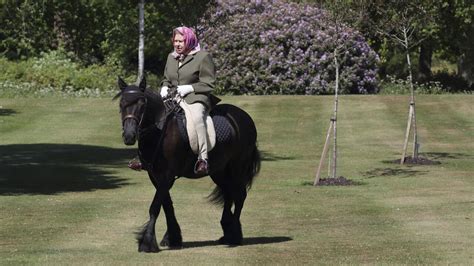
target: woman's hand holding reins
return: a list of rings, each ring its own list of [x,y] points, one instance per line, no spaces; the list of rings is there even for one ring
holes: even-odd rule
[[[177,86],[177,91],[180,96],[183,97],[192,92],[194,92],[194,87],[193,89],[192,85],[181,85]]]
[[[167,86],[163,86],[161,89],[160,94],[163,99],[167,97],[168,96],[169,88]]]
[[[174,91],[174,93],[170,92],[170,88],[167,86],[163,86],[161,89],[160,94],[163,99],[174,95],[170,95],[170,93],[172,94],[176,93],[180,96],[183,97],[194,91],[192,85],[179,85]]]

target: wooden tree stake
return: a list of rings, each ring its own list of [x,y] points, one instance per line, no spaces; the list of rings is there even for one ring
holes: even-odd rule
[[[320,179],[320,176],[321,172],[327,152],[329,148],[329,144],[330,140],[331,132],[333,128],[333,120],[331,119],[327,133],[325,142],[322,153],[318,168],[317,167],[316,176],[313,184],[315,187],[318,183]]]
[[[414,103],[410,103],[410,105],[408,119],[407,125],[406,132],[403,149],[402,156],[400,162],[401,165],[405,164],[404,163],[407,149],[409,137],[411,129],[411,125],[413,118],[414,107]]]

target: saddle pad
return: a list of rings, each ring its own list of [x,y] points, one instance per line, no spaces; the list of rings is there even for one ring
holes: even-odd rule
[[[193,153],[198,154],[199,151],[198,146],[198,140],[196,131],[194,125],[191,120],[186,118],[190,116],[190,110],[187,105],[181,102],[180,105],[181,107],[184,111],[186,119],[186,128],[190,146]],[[214,126],[212,118],[208,115],[206,118],[207,136],[208,147],[207,148],[208,152],[210,152],[214,147],[216,143],[216,135]]]
[[[215,129],[216,135],[216,143],[218,144],[229,143],[235,135],[235,132],[232,126],[229,122],[227,118],[222,115],[216,114],[211,114]]]

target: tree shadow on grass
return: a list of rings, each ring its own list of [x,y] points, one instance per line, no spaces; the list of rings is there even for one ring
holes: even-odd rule
[[[113,172],[104,170],[103,167],[120,167],[126,165],[126,161],[134,155],[134,149],[116,149],[108,147],[72,144],[14,144],[10,145],[0,145],[0,195],[41,194],[56,194],[66,192],[76,192],[93,191],[99,189],[115,189],[129,184],[126,179],[115,176]]]
[[[415,176],[419,174],[423,174],[428,172],[427,171],[423,171],[410,169],[398,168],[377,168],[372,170],[371,170],[364,173],[363,175],[368,178],[383,177],[397,176],[400,177],[410,177]]]
[[[283,236],[277,236],[273,237],[254,237],[244,238],[243,240],[243,244],[244,246],[251,245],[268,244],[285,242],[294,240],[292,238]],[[209,240],[207,241],[200,241],[184,242],[183,245],[184,248],[190,248],[207,247],[212,246],[225,245],[219,243],[218,240]]]
[[[413,160],[411,156],[406,157],[405,161],[406,160],[404,165],[408,166],[423,165],[438,165],[442,163],[442,160],[447,159],[455,160],[458,159],[468,159],[472,157],[471,155],[462,153],[458,153],[436,152],[426,152],[424,153],[420,153],[419,156],[419,161],[417,162],[411,162],[409,161]],[[395,159],[397,160],[386,160],[382,161],[383,163],[388,164],[400,164],[400,159]]]
[[[287,156],[275,155],[265,151],[260,151],[261,156],[261,160],[264,161],[275,161],[288,160],[292,160],[296,159],[295,157]]]
[[[15,110],[11,109],[0,108],[0,116],[8,116],[13,115],[18,113]]]
[[[428,158],[436,160],[445,159],[463,159],[471,157],[470,155],[461,153],[455,153],[437,152],[428,152],[419,154]]]

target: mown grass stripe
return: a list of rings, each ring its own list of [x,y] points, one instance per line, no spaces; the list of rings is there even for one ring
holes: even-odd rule
[[[220,237],[220,209],[208,203],[205,198],[214,186],[209,179],[193,180],[179,179],[171,192],[187,249],[148,255],[137,253],[133,232],[146,221],[148,210],[154,191],[146,174],[127,170],[126,163],[136,152],[122,145],[117,103],[106,99],[35,99],[29,102],[19,99],[0,99],[1,105],[17,112],[13,114],[0,113],[0,213],[0,260],[10,264],[129,264],[133,263],[200,264],[471,264],[474,234],[471,229],[473,201],[472,159],[474,155],[470,141],[473,112],[470,107],[472,96],[443,96],[417,96],[420,126],[423,140],[422,151],[436,157],[443,164],[435,166],[400,166],[386,162],[398,158],[404,135],[408,105],[406,96],[342,96],[340,100],[339,127],[340,163],[338,173],[362,183],[358,186],[344,187],[314,187],[309,185],[313,180],[333,106],[332,97],[281,96],[261,97],[223,97],[224,102],[237,104],[249,112],[255,119],[259,133],[259,144],[263,154],[262,170],[249,194],[242,216],[242,223],[247,245],[235,248],[214,245],[212,241]],[[165,230],[164,216],[160,216],[157,226],[157,236],[161,237]]]

